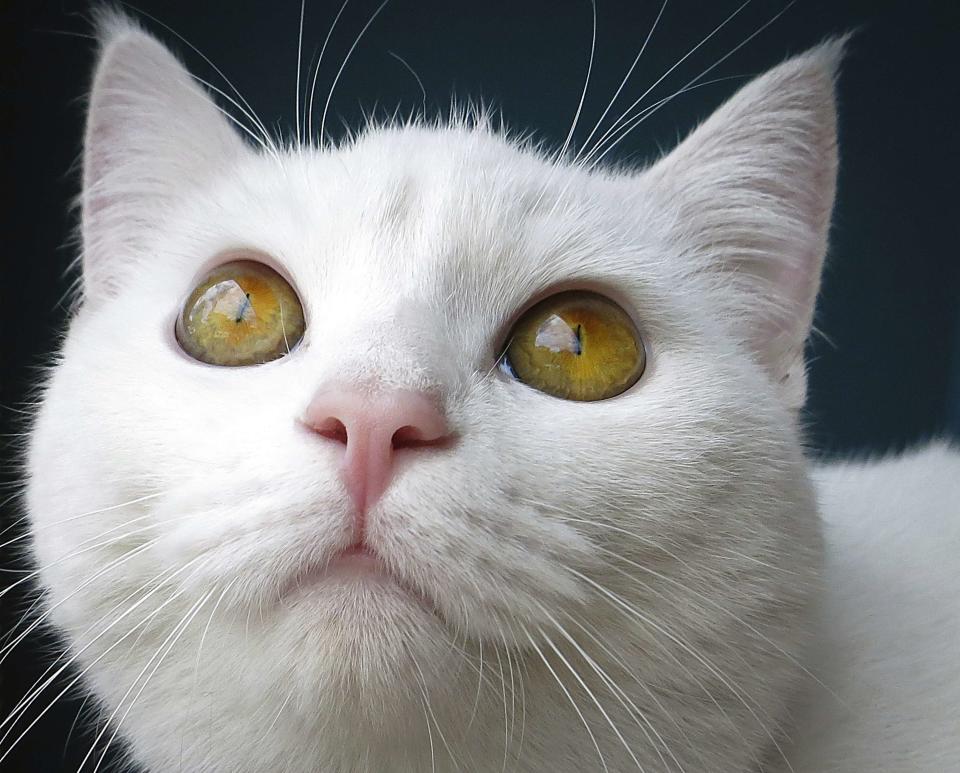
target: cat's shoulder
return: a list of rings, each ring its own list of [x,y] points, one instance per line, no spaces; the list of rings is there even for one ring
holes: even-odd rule
[[[942,573],[944,582],[960,581],[960,445],[935,441],[899,454],[864,460],[849,460],[818,464],[813,471],[828,549],[828,560],[835,564],[856,566],[864,562],[886,572],[904,575],[903,580],[909,583],[912,576],[918,579],[917,590],[930,589],[929,573]]]
[[[960,651],[956,645],[960,638],[960,446],[935,442],[899,455],[870,460],[834,462],[815,465],[814,472],[826,543],[820,641],[811,660],[811,670],[822,683],[800,725],[795,769],[799,773],[858,773],[862,771],[928,773],[950,769],[960,754]]]
[[[893,529],[940,525],[960,534],[960,444],[939,440],[919,446],[900,454],[864,459],[852,459],[817,463],[812,470],[818,491],[822,516],[829,529],[855,529],[858,523],[869,527],[872,534],[878,525],[887,524]],[[912,513],[916,518],[907,524],[897,516]],[[883,539],[884,534],[876,534],[877,538]]]

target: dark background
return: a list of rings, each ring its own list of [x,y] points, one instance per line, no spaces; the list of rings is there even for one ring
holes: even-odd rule
[[[800,0],[706,77],[741,76],[679,96],[629,135],[612,158],[641,161],[670,146],[746,79],[829,36],[857,28],[839,88],[841,164],[835,225],[813,342],[808,422],[810,448],[825,455],[901,448],[933,435],[960,434],[960,204],[958,155],[960,3],[947,1]],[[77,191],[83,106],[94,50],[84,2],[0,2],[2,103],[3,213],[0,408],[4,429],[3,499],[15,491],[18,433],[23,433],[24,402],[64,325],[73,251],[68,242],[76,218],[68,208]],[[363,111],[422,108],[425,96],[400,56],[422,79],[428,112],[445,111],[452,96],[482,98],[501,109],[509,127],[530,130],[556,147],[563,142],[579,100],[590,51],[591,11],[588,0],[515,0],[491,2],[392,0],[362,38],[339,81],[328,126],[336,136],[362,123]],[[207,3],[140,0],[136,6],[186,37],[225,72],[271,128],[290,135],[294,122],[299,3],[294,0]],[[599,0],[595,68],[576,139],[582,143],[609,101],[657,14],[660,0]],[[618,103],[622,110],[738,6],[736,1],[671,0],[646,53]],[[3,771],[76,771],[93,738],[73,725],[82,702],[60,700],[0,766]],[[786,6],[782,0],[755,0],[661,83],[643,104],[669,95],[735,47]],[[39,675],[49,640],[30,637],[2,663],[1,719]],[[320,106],[346,53],[378,4],[366,0],[351,0],[334,33],[317,83]],[[308,0],[304,32],[304,80],[340,3]],[[178,49],[195,73],[225,88],[214,70],[160,24],[146,18],[145,25]],[[13,592],[1,598],[4,631],[9,631],[30,602]],[[1,544],[19,533],[14,522],[21,514],[14,500],[4,502]],[[0,587],[21,576],[24,564],[5,546]],[[57,693],[50,690],[37,705],[46,706]]]

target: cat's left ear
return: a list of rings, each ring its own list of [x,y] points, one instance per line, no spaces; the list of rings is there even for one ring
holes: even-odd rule
[[[689,271],[691,281],[708,282],[712,305],[735,330],[779,387],[785,401],[795,410],[803,406],[806,389],[804,347],[812,321],[834,200],[837,165],[835,99],[834,89],[837,70],[846,39],[828,42],[777,67],[745,86],[676,148],[646,173],[658,199],[669,209],[683,249],[682,271]]]
[[[89,100],[83,159],[82,221],[83,261],[83,296],[89,304],[116,293],[129,269],[143,256],[144,246],[169,210],[189,188],[203,184],[248,151],[219,108],[167,48],[125,16],[109,9],[96,17],[100,51]]]

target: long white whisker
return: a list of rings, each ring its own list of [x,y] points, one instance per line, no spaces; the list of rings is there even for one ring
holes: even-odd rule
[[[27,538],[33,533],[84,518],[115,510],[162,496],[162,492],[158,492],[140,497],[118,504],[82,513],[63,519],[36,527],[30,532],[0,544],[0,550],[18,541]],[[28,520],[25,515],[22,520]]]
[[[477,687],[473,707],[467,725],[468,729],[476,718],[479,707],[482,686],[484,681],[483,666],[483,645],[482,641],[478,641],[479,659]]]
[[[324,55],[333,32],[344,10],[349,2],[349,0],[344,0],[339,9],[328,31],[321,48],[316,64],[311,85],[308,105],[307,110],[307,135],[312,141],[313,135],[313,126],[312,122],[315,92],[317,81]],[[320,144],[322,147],[322,135]]]
[[[40,686],[23,698],[20,702],[0,724],[0,728],[10,722],[8,729],[0,739],[0,748],[13,730],[17,719],[27,711],[32,704],[55,679],[75,661],[91,646],[160,589],[159,585],[125,611],[104,630],[77,652],[68,660]],[[0,756],[0,763],[9,755],[19,742],[67,692],[85,676],[87,672],[138,629],[146,625],[169,604],[181,596],[178,592],[165,601],[147,617],[124,634],[69,682],[39,714],[29,724]],[[174,577],[204,556],[198,556],[174,572]]]
[[[322,147],[325,129],[326,120],[329,109],[336,87],[343,72],[353,53],[368,29],[373,23],[390,0],[383,0],[374,12],[361,30],[348,51],[340,67],[337,72],[330,89],[326,100],[321,118],[320,133],[320,142]]]
[[[301,0],[301,4],[299,18],[299,24],[297,52],[296,90],[295,105],[296,135],[298,147],[302,144],[301,118],[300,109],[300,88],[302,65],[302,50],[305,8],[305,4],[306,0]]]
[[[410,653],[412,661],[418,671],[423,689],[423,694],[427,710],[432,721],[436,728],[442,742],[454,764],[458,767],[457,758],[445,737],[433,710],[429,700],[425,677],[419,663],[412,653]]]
[[[215,603],[201,636],[198,646],[198,650],[194,670],[194,684],[196,685],[198,681],[198,677],[201,655],[207,634],[212,623],[215,614],[219,606],[226,594],[230,591],[237,581],[235,578],[223,590]]]
[[[664,0],[656,17],[640,49],[608,104],[588,136],[585,140],[582,146],[582,150],[587,149],[593,137],[616,102],[646,49],[653,35],[668,4],[669,0]],[[579,151],[573,161],[576,162],[579,158],[580,153]]]
[[[677,96],[684,93],[697,85],[699,81],[774,23],[795,4],[796,0],[791,0],[788,4],[742,41],[691,80],[668,98],[661,100],[649,110],[645,111],[638,117],[632,119],[618,130],[618,136],[606,139],[609,145],[591,165],[593,169],[610,150],[639,125]],[[591,151],[591,156],[606,140],[601,138],[596,147]],[[716,82],[725,79],[720,78],[700,85]]]
[[[643,772],[644,768],[637,759],[632,749],[617,726],[581,676],[550,638],[542,629],[537,629],[545,641],[574,677],[600,712],[624,747],[636,766]],[[549,620],[562,632],[562,626],[550,615]]]
[[[18,715],[22,715],[33,701],[67,668],[101,637],[105,635],[118,623],[158,591],[162,585],[158,584],[111,623],[98,635],[65,661],[64,660],[70,653],[66,651],[40,675],[21,700],[0,724],[1,729],[5,723],[16,721]],[[178,570],[166,570],[142,585],[122,600],[85,630],[84,634],[90,631],[126,602],[154,583],[170,579],[188,567],[193,561]],[[38,689],[37,686],[55,669],[57,669]],[[56,664],[62,661],[63,665],[58,670]],[[67,686],[67,690],[78,680],[76,679]],[[9,731],[0,740],[0,746]],[[169,602],[165,602],[160,608],[161,609]]]
[[[724,685],[743,705],[767,736],[792,772],[789,761],[776,737],[758,715],[743,692],[734,685],[724,672],[677,635],[650,617],[644,614],[626,602],[622,598],[585,575],[570,567],[566,567],[567,570],[593,587],[628,614],[634,617],[667,638],[700,663]]]
[[[739,6],[718,25],[668,69],[629,106],[598,140],[597,145],[601,145],[609,135],[619,127],[633,109],[638,105],[664,80],[684,62],[719,32],[748,6],[752,0],[744,0],[744,2]],[[587,159],[593,154],[595,148],[588,154]]]
[[[421,680],[418,684],[421,694],[421,702],[423,710],[425,723],[428,735],[431,763],[431,772],[435,773],[436,769],[436,759],[434,742],[430,716],[428,713],[428,706],[429,700],[426,693],[425,686],[422,681],[422,675]],[[416,659],[411,656],[416,664]],[[420,670],[417,663],[418,672]]]
[[[502,702],[504,721],[504,756],[501,771],[505,771],[507,765],[510,742],[510,732],[506,690],[506,680],[501,657],[498,646],[494,645],[493,647],[497,662],[501,683]]]
[[[147,525],[93,544],[88,544],[95,540],[99,540],[105,535],[126,527],[131,524],[149,517],[149,513],[135,518],[129,519],[123,523],[101,532],[78,543],[81,547],[73,552],[28,572],[23,577],[0,590],[0,597],[20,585],[33,579],[44,571],[85,553],[120,542],[130,537],[188,517],[190,515],[182,515]]]
[[[28,689],[18,705],[11,712],[3,722],[0,722],[0,728],[7,722],[11,720],[21,707],[25,710],[33,700],[27,700],[32,692],[40,683],[49,674],[57,668],[58,663],[64,662],[68,665],[76,656],[66,661],[63,660],[70,655],[69,650],[65,650],[64,653],[57,657],[34,682]],[[160,575],[152,578],[122,599],[87,628],[81,635],[81,637],[90,632],[126,603],[154,583],[161,579],[164,573]],[[41,687],[37,694],[45,689],[58,675],[59,671]],[[109,631],[110,625],[104,632]],[[134,606],[139,606],[139,602]],[[11,647],[18,642],[14,642]],[[22,701],[27,701],[26,705]]]
[[[627,663],[604,642],[583,622],[579,620],[570,613],[566,612],[566,617],[597,645],[599,649],[628,675],[632,678],[665,717],[669,719],[674,726],[686,740],[689,747],[699,756],[699,751],[696,745],[692,743],[683,727],[677,719],[673,717],[653,690],[632,672]],[[644,720],[645,724],[657,739],[680,770],[683,771],[683,767],[645,712],[635,705],[623,689],[619,691],[635,710],[638,717]],[[661,755],[661,759],[666,767],[666,762]],[[590,657],[584,653],[584,657]]]
[[[595,56],[597,33],[597,17],[596,0],[590,0],[592,12],[592,29],[590,54],[586,76],[576,112],[565,140],[557,155],[557,163],[561,162],[572,142],[581,114],[591,79]]]
[[[113,721],[120,709],[155,659],[156,663],[120,718],[115,724],[113,732],[107,742],[106,746],[95,767],[93,773],[97,773],[106,755],[108,749],[114,741],[122,724],[135,704],[166,657],[187,629],[189,625],[213,594],[215,590],[210,590],[200,599],[189,610],[166,638],[135,679],[132,685],[122,697],[91,745],[90,749],[81,762],[80,770],[94,751],[96,746],[106,729]]]
[[[279,155],[272,143],[268,143],[263,137],[237,118],[233,114],[214,103],[214,107],[228,120],[256,143],[261,149],[279,159]],[[210,82],[192,73],[191,78],[219,96],[230,104],[249,120],[255,123],[256,119],[236,100],[223,90]]]
[[[204,54],[186,38],[171,27],[156,17],[139,8],[138,13],[159,25],[175,36],[203,59],[237,96],[246,109],[245,113],[252,117],[256,127],[261,131],[264,139],[279,156],[279,150],[265,125],[250,104],[236,87],[214,63],[211,59]]]
[[[590,726],[569,690],[560,678],[539,646],[524,626],[523,630],[529,642],[551,674],[572,706],[586,730],[597,753],[604,771],[609,773],[609,769],[600,748],[596,738]]]
[[[88,578],[63,599],[48,608],[23,631],[14,639],[0,649],[0,664],[2,664],[19,643],[25,639],[30,633],[45,622],[55,610],[79,593],[104,574],[152,547],[156,540],[152,540],[130,550],[101,569],[93,576]],[[26,614],[22,620],[31,614],[35,603]],[[15,624],[11,630],[15,630],[22,622]]]
[[[392,51],[386,52],[392,57],[398,61],[409,71],[416,81],[420,90],[422,95],[423,114],[426,118],[427,106],[427,97],[426,90],[422,81],[418,74],[408,62],[404,58]]]
[[[680,590],[693,596],[725,615],[729,617],[781,654],[840,702],[844,703],[839,695],[824,683],[800,661],[750,623],[705,594],[693,589],[674,579],[638,562],[633,561],[611,550],[600,547],[598,549],[638,570],[651,575],[662,581],[672,585]],[[609,566],[623,576],[636,582],[662,598],[667,598],[659,593],[633,575],[616,566]]]

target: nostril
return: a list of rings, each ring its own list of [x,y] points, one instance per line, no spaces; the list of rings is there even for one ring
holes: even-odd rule
[[[425,436],[422,430],[416,426],[406,425],[396,430],[391,439],[392,449],[415,448],[442,445],[449,439],[445,436],[436,436],[436,434],[429,436]]]
[[[335,417],[329,417],[317,423],[313,426],[313,430],[318,434],[329,439],[342,443],[346,445],[348,441],[348,436],[347,429],[344,423]]]
[[[423,444],[423,437],[421,432],[418,428],[408,425],[399,428],[393,434],[391,440],[391,444],[394,449],[416,447]]]

